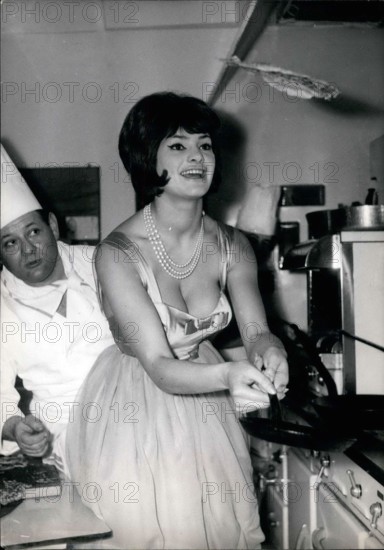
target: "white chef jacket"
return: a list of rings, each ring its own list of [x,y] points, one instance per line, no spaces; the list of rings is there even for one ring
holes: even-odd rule
[[[53,435],[53,454],[63,456],[65,444],[65,430],[68,422],[72,422],[77,393],[87,374],[102,351],[114,343],[107,321],[99,306],[93,273],[93,247],[83,245],[69,246],[59,241],[58,246],[67,279],[42,287],[31,287],[15,277],[4,268],[1,275],[1,409],[1,431],[7,418],[14,415],[23,416],[18,407],[20,396],[14,386],[17,374],[23,381],[24,387],[34,393],[29,410],[44,423]],[[82,414],[91,421],[96,421],[100,412],[96,403],[90,404]],[[18,449],[17,443],[1,440],[0,453],[9,454]],[[63,297],[66,301],[66,317],[59,313]]]

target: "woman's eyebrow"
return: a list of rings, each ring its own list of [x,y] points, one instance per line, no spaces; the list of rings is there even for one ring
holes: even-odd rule
[[[181,139],[188,139],[189,136],[181,134],[175,134],[173,135],[168,137],[167,139],[174,139],[172,138]],[[211,136],[207,133],[199,135],[199,139],[211,138]]]

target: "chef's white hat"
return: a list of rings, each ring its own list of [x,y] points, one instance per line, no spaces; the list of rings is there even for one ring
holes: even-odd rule
[[[37,210],[42,208],[6,151],[1,143],[1,223],[0,227],[1,229],[21,216],[32,211]]]

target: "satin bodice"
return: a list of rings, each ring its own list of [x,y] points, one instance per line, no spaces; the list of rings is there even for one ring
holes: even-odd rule
[[[216,305],[211,314],[203,318],[196,317],[169,304],[165,303],[162,299],[159,287],[153,272],[139,248],[122,233],[118,232],[113,232],[102,242],[123,252],[135,266],[139,273],[141,280],[149,295],[155,307],[162,322],[169,344],[175,355],[179,359],[197,359],[199,346],[205,339],[210,339],[229,324],[232,316],[231,308],[225,293],[225,288],[228,268],[231,260],[231,229],[221,224],[217,224],[218,243],[221,256],[219,279],[220,294]],[[132,350],[127,347],[118,337],[119,332],[114,317],[110,316],[108,320],[117,345],[126,354],[133,355]],[[102,304],[102,294],[99,286],[99,297]]]

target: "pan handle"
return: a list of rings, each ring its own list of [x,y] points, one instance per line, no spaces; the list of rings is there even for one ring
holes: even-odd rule
[[[270,403],[271,409],[271,421],[276,424],[281,424],[282,420],[282,411],[279,399],[278,400],[277,394],[269,394]]]
[[[384,352],[384,347],[357,336],[346,331],[342,329],[342,330],[338,331],[343,335],[347,337],[357,341],[363,343],[380,351]]]

